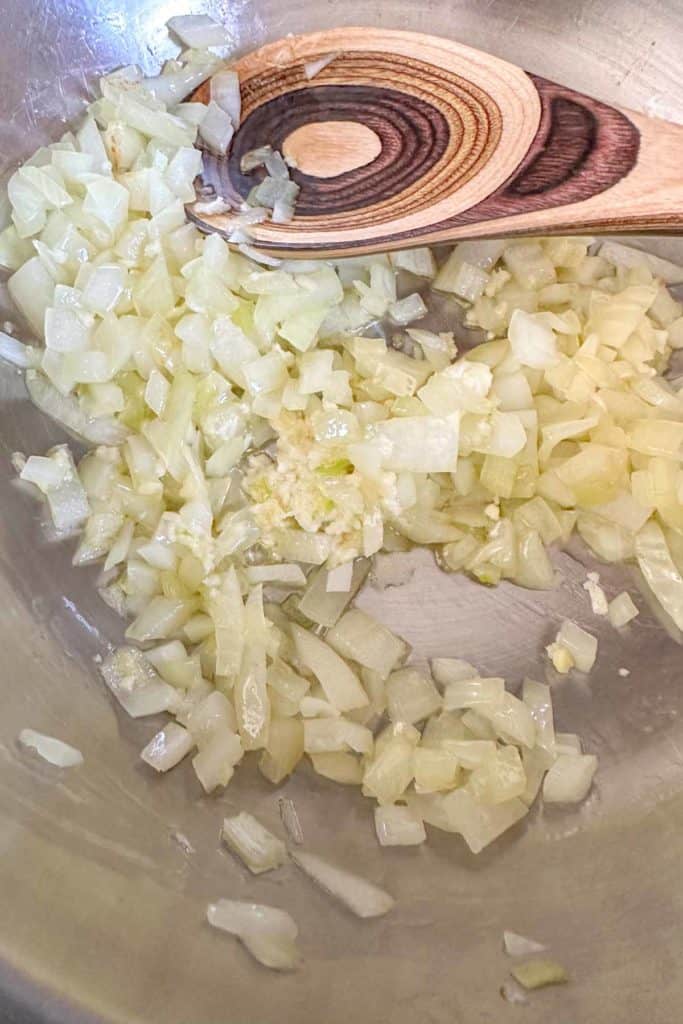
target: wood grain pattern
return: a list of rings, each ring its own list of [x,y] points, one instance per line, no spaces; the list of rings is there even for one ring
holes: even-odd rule
[[[275,254],[286,249],[295,256],[341,254],[505,233],[630,229],[680,229],[683,224],[683,179],[679,167],[683,144],[683,128],[622,111],[449,40],[388,30],[339,29],[280,41],[246,56],[237,64],[242,87],[243,119],[227,159],[205,153],[201,184],[238,206],[258,179],[240,174],[240,156],[267,141],[280,150],[308,136],[306,159],[291,175],[301,188],[293,223],[283,225],[262,224],[256,230],[258,245]],[[303,63],[335,49],[341,54],[310,81],[305,78]],[[229,218],[221,215],[194,218],[206,229],[229,232]],[[207,85],[195,95],[205,100]]]

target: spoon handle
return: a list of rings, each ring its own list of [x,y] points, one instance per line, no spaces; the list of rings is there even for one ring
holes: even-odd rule
[[[345,255],[479,237],[535,233],[630,231],[680,231],[683,227],[683,127],[608,105],[448,39],[380,29],[344,28],[281,40],[244,57],[237,65],[242,88],[243,118],[228,158],[205,154],[202,181],[231,202],[246,197],[255,180],[240,173],[239,162],[245,152],[269,142],[297,165],[291,175],[301,187],[293,222],[277,225],[266,223],[255,227],[256,242],[268,252],[304,256]],[[202,229],[230,232],[230,219],[223,214],[190,213]],[[313,79],[306,78],[307,63],[332,52],[337,55]]]

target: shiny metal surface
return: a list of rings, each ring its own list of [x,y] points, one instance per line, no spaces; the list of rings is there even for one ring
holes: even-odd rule
[[[669,1024],[683,1015],[682,967],[683,743],[681,651],[646,610],[622,638],[591,615],[584,590],[585,556],[580,547],[558,556],[564,582],[555,592],[539,595],[504,585],[492,591],[436,571],[427,553],[411,555],[416,571],[405,585],[383,591],[367,588],[361,602],[413,642],[417,659],[454,653],[512,681],[547,673],[539,652],[566,615],[600,634],[599,662],[589,682],[553,679],[559,728],[579,732],[602,759],[598,782],[588,802],[575,811],[540,810],[477,859],[455,837],[433,832],[426,848],[379,850],[373,835],[371,804],[356,793],[301,773],[276,792],[247,766],[218,798],[203,798],[188,765],[159,780],[146,771],[135,755],[155,729],[155,722],[126,720],[105,694],[91,659],[121,636],[121,624],[91,589],[94,573],[70,567],[71,548],[46,541],[39,508],[12,480],[11,451],[39,452],[63,435],[27,405],[19,376],[4,366],[0,371],[0,646],[3,658],[3,710],[0,716],[0,1020],[34,1024],[258,1024],[359,1021],[365,1024],[468,1024],[501,1020],[571,1024]],[[380,24],[450,35],[609,101],[683,120],[683,7],[678,3],[595,0],[591,2],[436,0],[321,0],[315,3],[237,0],[214,4],[125,0],[5,0],[0,45],[0,161],[6,171],[80,108],[91,72],[133,60],[150,68],[173,51],[163,27],[170,15],[200,9],[222,13],[241,49],[283,34],[337,24]],[[291,868],[254,880],[219,846],[218,829],[224,812],[247,807],[278,832],[277,796],[294,797],[309,846],[385,885],[398,899],[395,912],[373,923],[351,919]],[[250,898],[290,909],[299,923],[305,967],[283,978],[260,969],[235,942],[204,924],[205,903],[219,896]],[[572,975],[571,985],[535,994],[526,1007],[505,1005],[498,992],[510,965],[500,947],[504,927],[547,941]],[[63,774],[19,750],[14,737],[26,725],[59,736],[83,750],[85,768]],[[600,569],[610,595],[631,582],[625,570]],[[683,256],[683,244],[670,240],[654,249]]]

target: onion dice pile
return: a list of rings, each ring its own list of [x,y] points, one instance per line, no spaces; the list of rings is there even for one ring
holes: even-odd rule
[[[426,824],[460,834],[475,853],[521,819],[542,787],[546,801],[575,802],[587,794],[597,763],[572,735],[555,735],[549,689],[528,679],[519,698],[463,662],[436,658],[430,676],[407,665],[409,646],[351,604],[377,552],[428,544],[446,571],[462,571],[489,585],[506,578],[530,588],[552,588],[556,578],[546,549],[577,532],[602,560],[634,560],[669,620],[683,629],[683,399],[663,376],[673,349],[683,347],[683,312],[658,275],[675,282],[678,269],[615,244],[575,238],[460,243],[440,265],[428,249],[332,261],[282,262],[231,249],[219,235],[202,236],[185,215],[202,162],[196,140],[224,152],[241,115],[237,76],[211,53],[188,49],[152,80],[127,67],[101,80],[101,94],[74,132],[35,154],[8,182],[10,221],[0,233],[0,265],[10,272],[9,291],[35,343],[2,335],[0,355],[23,369],[35,404],[93,446],[76,467],[67,446],[18,460],[22,478],[40,489],[61,535],[81,531],[74,564],[104,563],[99,594],[127,620],[129,642],[101,665],[105,682],[126,711],[136,717],[168,712],[174,717],[141,752],[146,763],[164,773],[188,755],[206,792],[227,785],[246,751],[258,751],[261,771],[273,784],[284,780],[304,758],[324,777],[359,787],[377,802],[376,829],[382,845],[420,843]],[[408,326],[423,317],[428,288],[451,295],[488,339],[460,355],[452,336]],[[284,162],[266,146],[258,159],[284,192],[256,184],[252,198],[288,215],[294,196]],[[189,43],[209,36],[201,17],[174,26]],[[583,648],[569,628],[558,642],[578,667]],[[183,100],[207,78],[212,78],[209,107]],[[634,614],[624,597],[609,615],[621,627]],[[389,343],[376,326],[384,317],[394,325]]]

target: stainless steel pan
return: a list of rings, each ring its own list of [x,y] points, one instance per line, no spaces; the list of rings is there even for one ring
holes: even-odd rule
[[[672,1024],[683,1015],[683,747],[681,650],[645,609],[625,638],[600,628],[600,660],[588,686],[566,681],[556,685],[556,713],[563,730],[580,732],[602,760],[595,793],[579,810],[540,813],[475,859],[456,838],[434,832],[426,848],[380,851],[373,836],[370,803],[356,793],[301,773],[281,792],[295,799],[307,838],[320,852],[359,869],[398,895],[396,912],[373,923],[352,920],[292,869],[254,880],[218,846],[218,828],[225,811],[248,807],[277,829],[277,793],[246,767],[224,796],[205,798],[184,766],[165,779],[153,778],[135,758],[155,726],[120,716],[98,679],[92,658],[121,636],[121,624],[93,592],[94,573],[70,568],[71,548],[46,541],[39,507],[12,482],[11,451],[39,452],[63,435],[27,405],[20,377],[5,367],[0,372],[0,642],[3,700],[0,727],[0,1020],[11,1022],[138,1024],[338,1024],[352,1020],[370,1024],[465,1024],[505,1020],[565,1024]],[[608,101],[683,120],[683,5],[661,0],[516,0],[310,0],[230,0],[187,5],[222,15],[241,50],[283,34],[337,24],[380,24],[453,36]],[[172,51],[164,26],[168,17],[189,9],[179,0],[4,0],[0,37],[0,165],[6,171],[79,111],[94,73],[133,60],[150,69]],[[437,572],[427,554],[415,555],[416,573],[407,585],[381,592],[369,588],[361,600],[412,642],[419,657],[453,653],[509,680],[546,673],[539,653],[565,615],[596,629],[581,587],[587,558],[579,547],[557,557],[565,579],[558,591],[539,595],[504,585],[492,591]],[[225,894],[289,908],[298,920],[306,965],[298,974],[280,978],[257,967],[238,944],[203,923],[206,903]],[[568,987],[539,993],[524,1008],[505,1005],[498,992],[509,965],[500,948],[505,927],[548,941],[573,977]],[[62,774],[19,751],[15,735],[26,725],[62,737],[84,751],[85,769]],[[630,584],[625,570],[600,570],[608,587]],[[653,241],[655,251],[683,258],[679,240]]]

